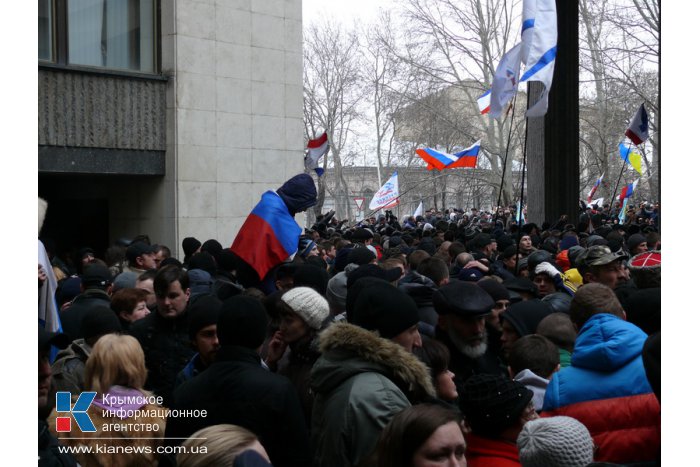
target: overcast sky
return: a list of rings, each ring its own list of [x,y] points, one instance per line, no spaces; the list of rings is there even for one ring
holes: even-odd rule
[[[303,0],[303,21],[305,25],[321,19],[325,16],[332,16],[350,25],[356,20],[364,22],[368,22],[377,16],[380,9],[389,9],[394,2],[391,0]]]

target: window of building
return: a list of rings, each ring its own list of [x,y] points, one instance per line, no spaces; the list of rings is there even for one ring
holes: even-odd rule
[[[52,61],[61,65],[73,65],[148,73],[156,73],[156,0],[39,0],[39,59]],[[50,52],[53,42],[57,45],[55,54],[45,52],[46,47]],[[56,18],[50,12],[54,9]]]
[[[50,0],[38,0],[38,56],[40,60],[53,61],[54,56],[53,47],[53,21],[54,17],[53,10],[53,2]]]

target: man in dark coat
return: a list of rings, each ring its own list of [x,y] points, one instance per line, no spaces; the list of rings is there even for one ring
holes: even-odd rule
[[[206,410],[206,417],[180,418],[169,418],[165,437],[186,437],[203,428],[219,424],[233,424],[247,428],[257,435],[276,467],[311,465],[310,445],[300,402],[292,383],[286,378],[270,372],[262,367],[259,351],[265,338],[268,321],[265,310],[260,301],[248,296],[239,295],[223,301],[217,326],[217,333],[220,345],[215,362],[206,370],[177,388],[174,395],[173,410]]]
[[[489,294],[476,284],[462,281],[455,281],[441,287],[434,293],[433,300],[435,309],[439,315],[435,337],[448,347],[450,351],[450,363],[449,368],[455,375],[455,382],[458,386],[472,375],[484,373],[507,376],[506,369],[501,363],[495,351],[489,347],[485,321],[487,316],[492,313],[495,303]]]
[[[84,317],[93,309],[97,307],[110,307],[110,298],[112,287],[112,278],[108,268],[99,264],[89,264],[84,268],[84,272],[81,278],[81,294],[75,297],[70,307],[60,313],[60,318],[63,331],[73,340],[81,339],[86,337],[81,332],[81,324]]]
[[[139,342],[144,352],[148,376],[145,387],[163,398],[163,405],[169,408],[177,374],[185,367],[194,354],[190,344],[187,308],[190,296],[189,278],[186,271],[172,264],[159,270],[154,280],[154,287],[157,303],[157,311],[133,323],[130,332]]]

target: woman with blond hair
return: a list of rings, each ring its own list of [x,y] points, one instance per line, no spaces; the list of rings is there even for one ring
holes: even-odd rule
[[[95,396],[86,411],[96,431],[83,431],[85,420],[80,428],[69,413],[53,411],[48,421],[50,428],[61,444],[72,446],[87,446],[90,452],[75,452],[74,456],[82,466],[154,466],[158,464],[157,448],[161,444],[165,429],[166,409],[157,404],[157,398],[151,393],[143,389],[147,374],[143,352],[137,340],[129,335],[108,334],[100,338],[94,346],[85,368],[85,392],[96,392]],[[78,398],[74,394],[71,408]],[[57,393],[57,404],[61,398],[61,393]]]
[[[177,455],[177,467],[207,467],[230,466],[239,455],[246,451],[253,450],[269,463],[269,456],[254,433],[242,427],[228,424],[221,424],[208,427],[196,432],[181,445],[187,449]]]

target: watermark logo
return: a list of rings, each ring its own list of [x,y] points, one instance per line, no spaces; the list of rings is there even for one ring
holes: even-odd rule
[[[96,432],[95,426],[87,413],[87,411],[98,393],[94,392],[82,392],[76,401],[71,407],[71,392],[56,392],[56,412],[61,413],[67,412],[72,416],[63,416],[56,418],[56,432],[71,432],[71,417],[75,420],[79,430],[83,432]]]

